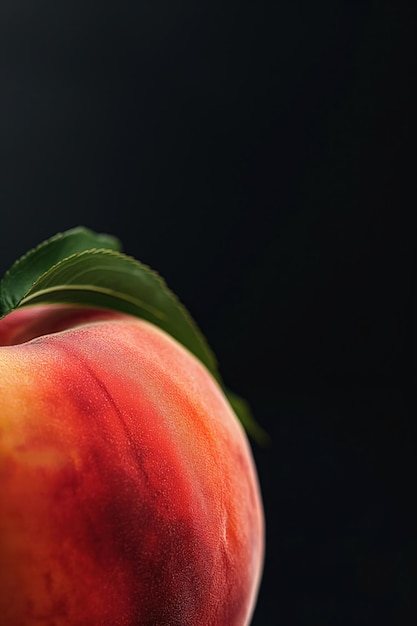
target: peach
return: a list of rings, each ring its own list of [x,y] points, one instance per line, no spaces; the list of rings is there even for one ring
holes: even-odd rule
[[[18,309],[0,320],[0,623],[9,626],[246,626],[251,620],[261,575],[264,541],[262,502],[254,464],[246,435],[218,385],[205,366],[173,338],[146,321],[121,313],[61,305],[41,305]]]

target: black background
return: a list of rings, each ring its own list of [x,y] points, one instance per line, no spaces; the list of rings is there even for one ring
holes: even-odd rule
[[[415,25],[410,2],[274,1],[175,2],[158,0],[137,2],[26,2],[3,0],[0,6],[1,91],[0,114],[1,271],[26,250],[56,232],[80,224],[121,237],[125,251],[157,269],[194,315],[215,351],[228,386],[248,399],[258,420],[273,438],[269,449],[253,445],[265,502],[267,529],[267,562],[253,626],[363,624],[414,624],[417,542],[411,510],[415,496],[414,310],[416,282],[415,237],[411,219],[415,208]]]

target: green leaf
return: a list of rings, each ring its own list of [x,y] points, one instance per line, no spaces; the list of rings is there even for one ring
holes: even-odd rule
[[[18,307],[40,304],[68,304],[103,308],[120,311],[146,320],[163,329],[190,350],[207,368],[223,387],[215,357],[199,329],[188,312],[158,274],[142,263],[120,252],[120,243],[116,238],[79,227],[55,236],[28,252],[9,269],[0,283],[0,319]],[[241,398],[225,391],[231,405],[249,434],[260,443],[266,443],[268,437],[251,416],[249,407]]]
[[[11,268],[7,271],[0,284],[0,319],[19,305],[26,293],[41,275],[57,263],[73,254],[82,252],[91,249],[105,249],[120,250],[121,244],[116,238],[106,234],[98,234],[84,227],[77,227],[63,233],[59,233],[28,252],[13,264]]]

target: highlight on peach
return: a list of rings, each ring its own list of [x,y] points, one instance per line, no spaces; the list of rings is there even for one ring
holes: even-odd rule
[[[186,310],[152,270],[120,252],[117,239],[79,227],[53,237],[25,255],[9,269],[0,287],[0,616],[6,626],[249,626],[261,581],[264,552],[264,520],[260,489],[246,430],[257,436],[263,433],[243,406],[223,385],[212,352]]]

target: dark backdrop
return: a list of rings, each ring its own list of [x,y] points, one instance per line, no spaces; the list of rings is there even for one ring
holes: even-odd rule
[[[415,492],[414,358],[415,236],[411,220],[415,207],[415,99],[411,96],[415,73],[415,22],[408,2],[320,0],[174,2],[170,1],[68,2],[3,0],[0,5],[1,89],[0,114],[1,270],[27,249],[56,232],[78,224],[119,235],[126,251],[158,270],[193,313],[217,354],[226,383],[249,400],[256,417],[273,438],[269,449],[253,445],[264,496],[267,522],[266,567],[254,625],[414,624],[417,543],[411,513]]]

